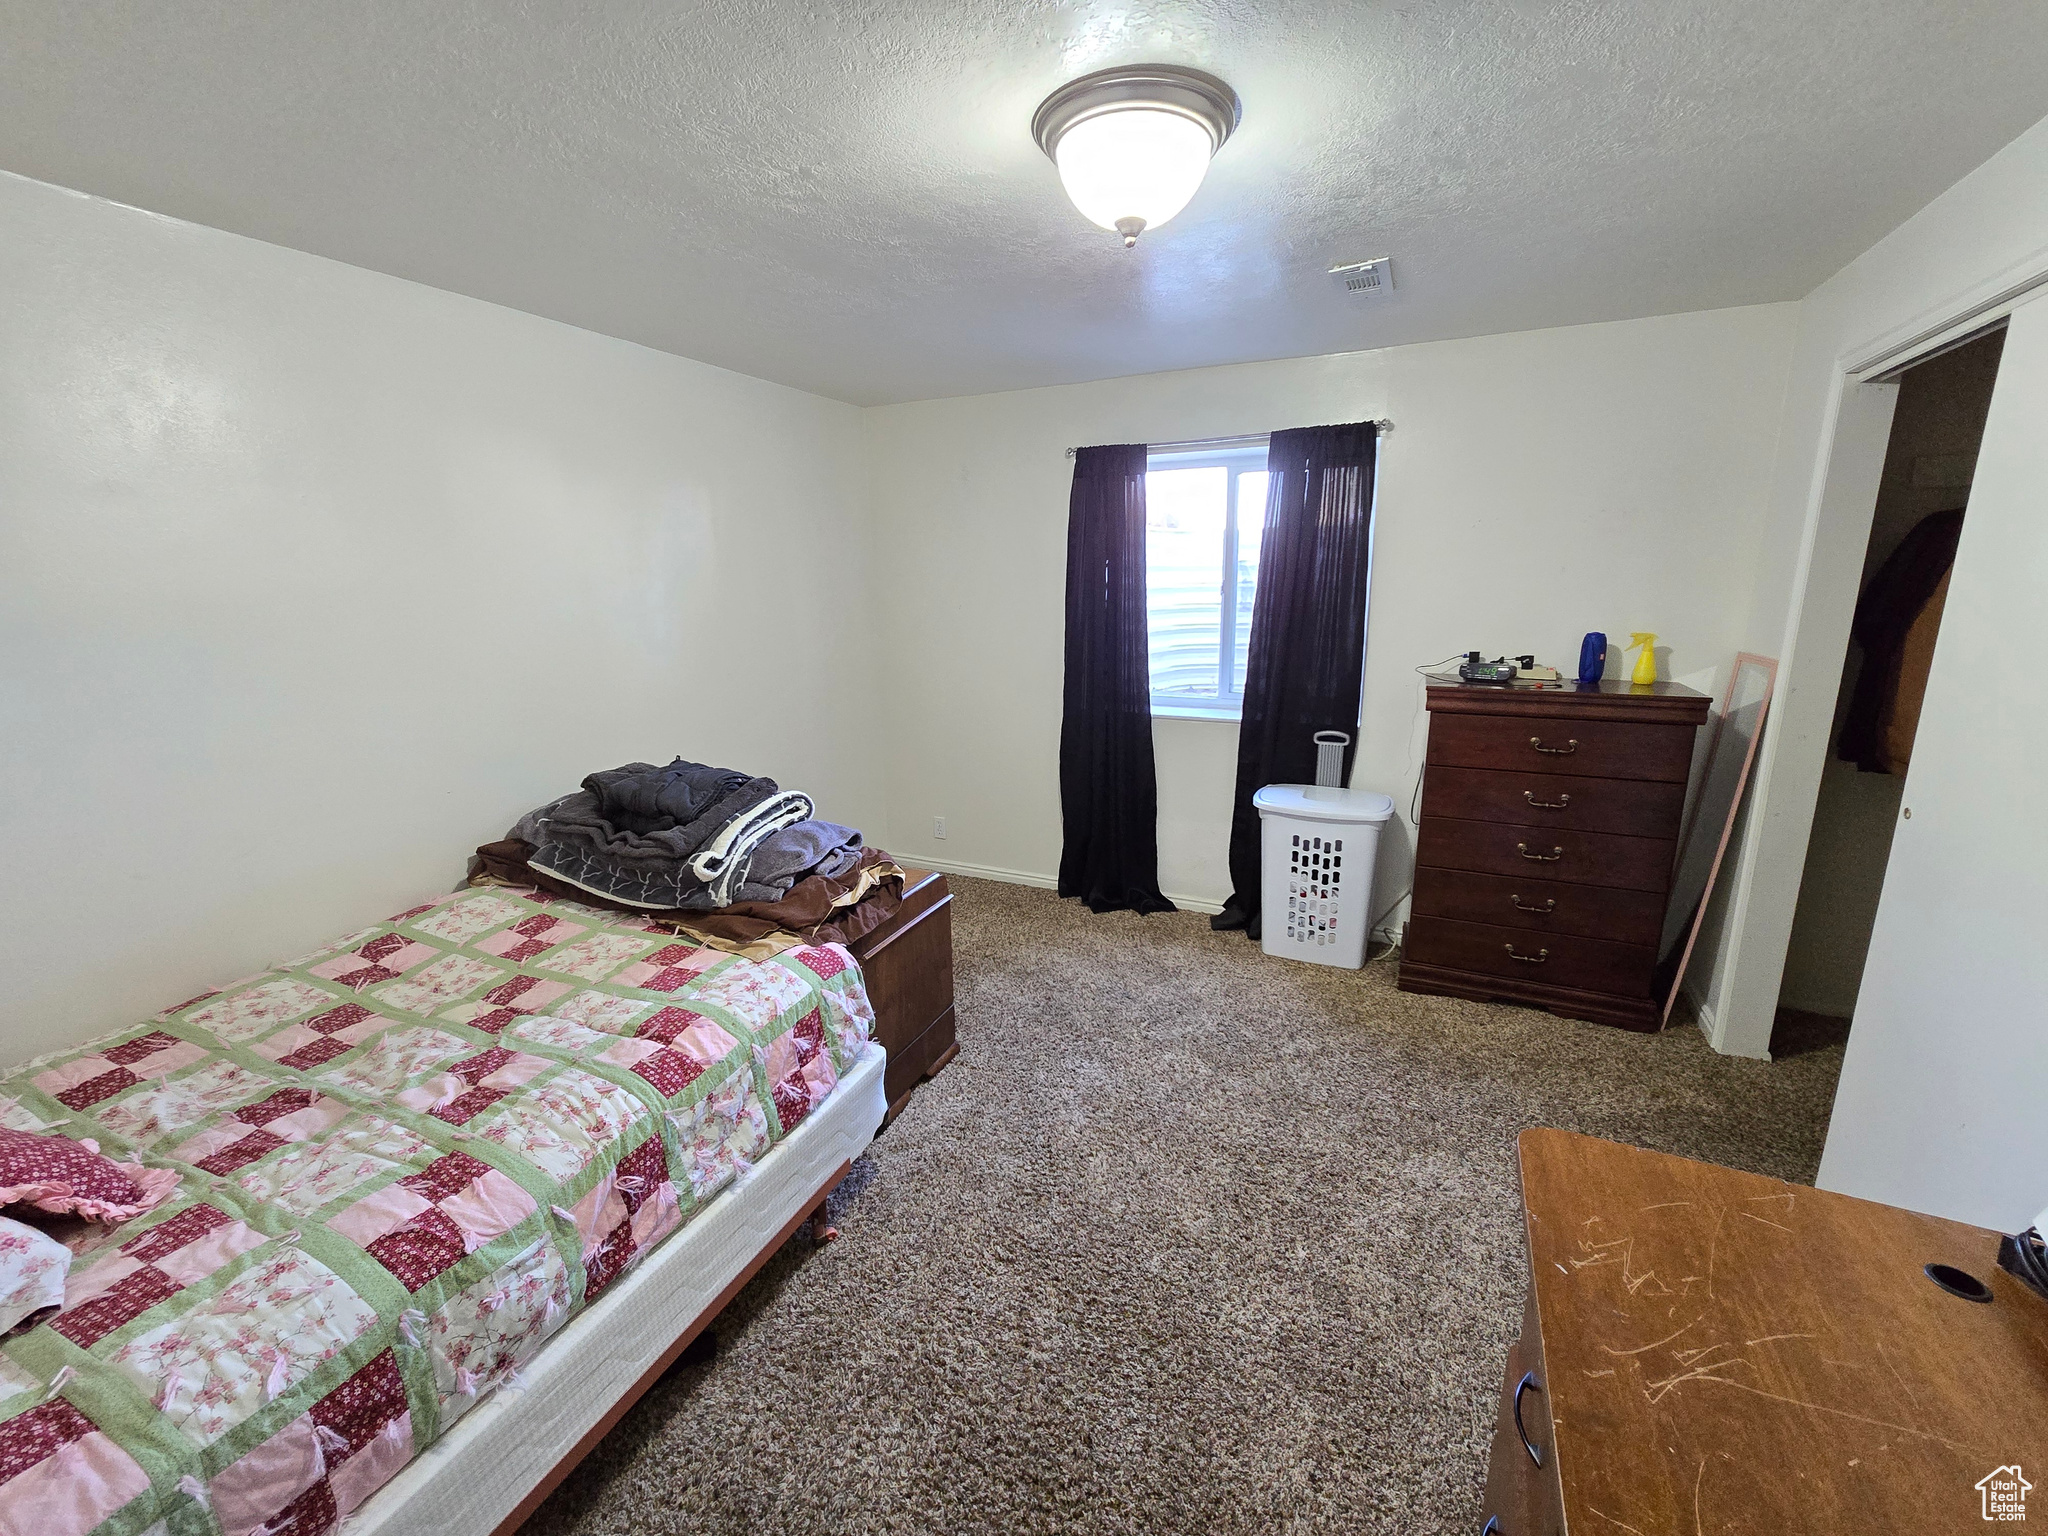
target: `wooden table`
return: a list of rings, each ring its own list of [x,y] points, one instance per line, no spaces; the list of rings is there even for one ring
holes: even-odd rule
[[[1575,1536],[1711,1536],[1730,1532],[1928,1536],[1988,1529],[1983,1479],[2043,1484],[2031,1498],[2032,1523],[2048,1525],[2048,1304],[1994,1266],[1996,1232],[1556,1130],[1537,1129],[1520,1138],[1531,1281],[1522,1337],[1511,1347],[1482,1520],[1499,1536],[1570,1531]],[[1989,1284],[1988,1305],[1947,1294],[1922,1273],[1929,1262],[1950,1264]]]

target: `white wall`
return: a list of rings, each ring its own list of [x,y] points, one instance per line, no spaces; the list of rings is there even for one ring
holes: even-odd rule
[[[1761,747],[1750,808],[1709,998],[1716,1047],[1753,1056],[1767,1051],[1868,535],[1895,385],[1845,385],[1844,367],[1886,339],[1905,340],[1970,301],[1988,299],[2048,261],[2048,120],[2027,132],[1802,301],[1766,524],[1759,533],[1759,581],[1743,631],[1746,649],[1781,658],[1777,701]]]
[[[867,413],[877,578],[890,594],[890,629],[905,664],[889,676],[885,713],[893,746],[889,819],[895,849],[911,858],[1052,877],[1061,847],[1057,777],[1069,445],[1180,439],[1385,416],[1396,422],[1382,449],[1362,737],[1353,783],[1393,793],[1400,809],[1384,840],[1377,913],[1405,889],[1413,852],[1407,805],[1425,740],[1417,667],[1476,646],[1491,653],[1529,651],[1571,670],[1584,631],[1658,630],[1669,676],[1712,676],[1740,646],[1792,338],[1794,307],[1782,304],[876,408]],[[1235,726],[1165,719],[1155,723],[1160,790],[1161,887],[1212,905],[1229,891],[1224,857],[1235,764]],[[949,822],[944,842],[930,836],[934,815]]]
[[[0,175],[0,838],[10,876],[0,940],[0,1057],[11,1060],[123,1024],[457,882],[467,849],[596,766],[677,752],[735,764],[816,792],[824,814],[881,832],[881,768],[870,740],[860,422],[854,408],[407,282]]]

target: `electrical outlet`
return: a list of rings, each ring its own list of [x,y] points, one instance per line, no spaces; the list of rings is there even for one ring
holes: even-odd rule
[[[935,839],[943,839],[947,837],[946,826],[946,819],[942,816],[935,816],[933,823],[933,835]]]

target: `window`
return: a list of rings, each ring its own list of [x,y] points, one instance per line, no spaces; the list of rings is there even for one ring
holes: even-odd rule
[[[1154,714],[1236,719],[1241,711],[1267,489],[1265,441],[1219,451],[1161,451],[1149,455],[1147,469],[1147,603],[1151,701]]]

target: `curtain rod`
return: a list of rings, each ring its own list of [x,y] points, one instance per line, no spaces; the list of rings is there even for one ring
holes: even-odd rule
[[[1256,433],[1151,444],[1147,445],[1149,451],[1162,452],[1186,452],[1204,450],[1216,450],[1249,445],[1269,439],[1271,433]],[[1390,434],[1394,427],[1393,420],[1380,417],[1372,422],[1381,437]],[[1078,449],[1070,445],[1065,451],[1065,457],[1074,458]]]

